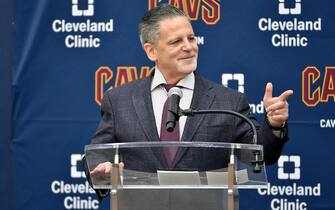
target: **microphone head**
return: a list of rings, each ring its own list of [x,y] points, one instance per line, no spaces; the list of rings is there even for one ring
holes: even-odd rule
[[[173,87],[169,90],[168,94],[168,98],[169,97],[173,95],[177,95],[181,98],[182,98],[182,94],[183,96],[181,89],[177,87]]]

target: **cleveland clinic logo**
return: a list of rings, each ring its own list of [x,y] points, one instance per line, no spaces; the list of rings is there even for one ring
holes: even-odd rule
[[[289,156],[284,156],[280,156],[280,157],[278,161],[278,179],[280,179],[299,180],[301,176],[301,169],[300,171],[301,163],[300,156],[295,156],[293,155]],[[287,169],[287,164],[293,164],[293,168],[294,168],[293,172],[291,172],[284,169]]]
[[[301,0],[295,0],[295,7],[293,8],[287,8],[286,1],[288,1],[289,0],[284,1],[286,0],[279,0],[278,11],[280,15],[300,15],[301,13]]]
[[[281,155],[278,161],[278,179],[285,180],[289,180],[286,185],[274,185],[270,183],[267,184],[266,188],[259,188],[258,193],[263,196],[271,196],[271,200],[269,204],[271,210],[308,210],[309,200],[307,197],[315,198],[321,196],[321,183],[312,184],[306,185],[301,185],[292,180],[299,180],[301,177],[301,157],[298,155]]]
[[[58,197],[59,201],[63,199],[63,203],[64,209],[99,209],[99,201],[94,198],[95,191],[91,187],[88,181],[83,182],[83,181],[78,182],[71,179],[70,183],[67,180],[57,179],[51,182],[50,187],[51,191],[54,195]],[[83,171],[80,171],[81,160],[83,156],[82,154],[71,154],[70,158],[71,168],[71,178],[85,178],[85,175]]]
[[[56,33],[63,34],[65,47],[70,48],[99,48],[102,44],[101,33],[110,33],[114,31],[114,23],[113,19],[99,21],[95,21],[91,19],[95,12],[94,0],[71,0],[72,4],[72,8],[71,13],[73,17],[85,17],[83,18],[74,18],[69,20],[63,19],[54,19],[52,22],[52,30]]]
[[[85,0],[87,3],[87,9],[83,10],[79,8],[79,0],[72,0],[72,16],[93,16],[94,14],[94,0]]]
[[[278,0],[278,13],[283,16],[278,18],[267,17],[263,17],[259,19],[258,23],[258,27],[260,31],[264,32],[268,32],[271,36],[271,42],[272,46],[277,47],[307,47],[310,41],[310,32],[314,33],[322,30],[322,18],[314,18],[310,20],[301,19],[296,15],[301,15],[302,11],[302,0]],[[289,17],[281,18],[284,16],[288,16]],[[292,6],[289,2],[293,2]]]

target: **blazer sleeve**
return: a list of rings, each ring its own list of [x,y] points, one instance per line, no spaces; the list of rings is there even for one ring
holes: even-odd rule
[[[92,188],[93,190],[93,186],[89,171],[88,166],[85,155],[82,160],[83,166],[83,167],[87,181],[89,182],[89,184]],[[97,197],[100,203],[103,198],[108,196],[110,191],[107,189],[94,189],[96,193]]]
[[[91,142],[93,144],[112,143],[116,141],[115,136],[115,118],[110,92],[106,92],[103,98],[101,106],[101,112],[100,110],[101,115],[101,119],[98,126],[95,134]]]
[[[95,134],[91,142],[92,144],[96,144],[111,143],[115,141],[115,122],[113,110],[109,92],[106,92],[103,98],[102,104],[101,107],[101,119],[98,126]],[[85,155],[82,160],[83,164],[84,171],[87,179],[91,187],[93,188],[92,182]],[[96,194],[100,202],[104,197],[105,197],[109,195],[109,190],[107,189],[95,189]]]

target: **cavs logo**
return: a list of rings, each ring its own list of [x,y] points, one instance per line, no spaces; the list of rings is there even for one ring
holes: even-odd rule
[[[305,69],[302,73],[302,99],[306,106],[311,107],[315,107],[321,102],[331,102],[329,101],[335,102],[335,67],[325,67],[325,72],[323,75],[315,66],[310,66],[305,68]]]
[[[217,23],[220,19],[220,5],[217,0],[169,0],[166,2],[161,1],[163,0],[148,0],[148,10],[150,10],[158,6],[158,3],[167,3],[176,7],[183,11],[189,16],[191,20],[198,20],[200,17],[206,24],[210,25],[213,25]]]
[[[101,66],[95,73],[95,100],[98,105],[102,105],[101,104],[103,97],[103,95],[106,90],[110,90],[113,88],[115,88],[131,81],[136,80],[140,78],[146,77],[150,75],[154,68],[155,67],[151,68],[147,66],[142,66],[138,73],[137,67],[131,66],[118,66],[116,69],[116,75],[114,78],[114,72],[107,66]],[[114,81],[114,83],[111,82]]]

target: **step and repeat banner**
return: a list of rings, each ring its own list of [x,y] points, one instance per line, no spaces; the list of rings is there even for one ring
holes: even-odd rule
[[[15,29],[14,66],[12,75],[13,111],[12,143],[11,147],[13,175],[12,205],[14,210],[23,209],[31,210],[46,209],[52,210],[73,209],[109,209],[108,198],[100,204],[86,181],[81,164],[84,145],[89,144],[99,122],[99,111],[103,93],[107,90],[116,88],[122,84],[148,76],[153,66],[141,48],[138,32],[138,23],[145,12],[163,3],[169,3],[186,12],[192,21],[199,47],[198,71],[207,78],[225,86],[239,90],[247,95],[253,112],[259,120],[263,120],[264,109],[262,100],[266,83],[270,80],[274,85],[274,94],[278,95],[286,89],[294,89],[294,96],[289,98],[290,110],[290,138],[277,164],[268,167],[269,184],[266,189],[241,191],[241,209],[284,210],[335,210],[334,176],[335,170],[335,136],[335,2],[331,0],[314,1],[310,0],[149,0],[130,1],[120,0],[29,0],[15,0]]]

